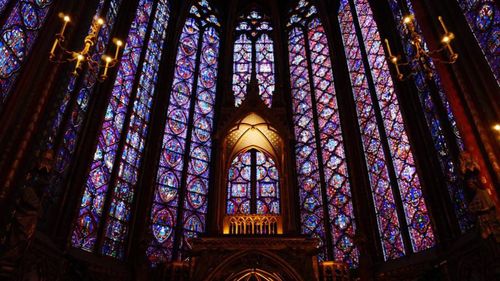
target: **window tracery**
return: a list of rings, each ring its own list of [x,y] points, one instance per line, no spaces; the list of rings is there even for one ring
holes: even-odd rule
[[[461,231],[463,232],[469,229],[472,225],[471,218],[467,210],[464,187],[458,174],[458,160],[452,158],[452,150],[460,151],[464,151],[464,144],[456,123],[455,117],[452,111],[445,92],[444,91],[433,61],[429,59],[429,64],[432,68],[434,75],[432,81],[427,81],[424,71],[419,71],[414,78],[415,83],[423,110],[423,114],[425,118],[437,152],[442,171],[446,181],[451,200],[454,206],[456,216],[458,220]],[[405,9],[411,14],[415,14],[411,2],[407,0],[390,0],[389,2],[395,21],[399,23],[402,21]],[[408,59],[414,55],[414,48],[409,41],[403,40],[406,55]],[[398,24],[398,31],[402,39],[406,37],[407,32],[402,24]],[[421,33],[418,23],[415,23],[417,30]],[[440,115],[440,111],[443,111],[445,116]],[[424,47],[427,48],[426,42],[423,42]],[[414,65],[414,69],[418,69],[418,65]],[[433,94],[433,88],[438,94]],[[448,138],[446,130],[450,131]]]
[[[151,0],[140,0],[138,11],[130,29],[124,52],[102,125],[90,170],[85,185],[81,206],[72,237],[72,245],[87,251],[94,251],[98,238],[98,231],[104,219],[104,236],[101,250],[102,254],[119,258],[124,258],[125,242],[128,235],[129,223],[138,175],[144,149],[145,138],[147,134],[152,101],[157,78],[157,73],[162,52],[169,16],[169,3],[165,0],[160,0],[156,4]],[[150,35],[146,36],[151,19],[153,22]],[[137,82],[137,90],[133,89]],[[107,210],[104,205],[109,205]]]
[[[485,56],[497,81],[500,85],[500,36],[499,32],[500,26],[500,9],[497,2],[489,0],[457,0],[458,3],[463,12],[469,26]]]
[[[209,166],[211,157],[214,110],[218,64],[219,40],[219,24],[214,11],[206,0],[202,0],[192,6],[184,25],[178,46],[173,84],[170,97],[157,176],[150,220],[150,230],[153,237],[147,250],[147,254],[152,264],[156,264],[173,259],[181,258],[186,240],[205,231],[209,177],[210,171]]]
[[[8,14],[4,23],[0,30],[0,68],[0,111],[3,106],[13,87],[20,70],[30,53],[37,39],[39,32],[46,20],[53,0],[27,0],[17,1],[10,10],[5,10],[10,3],[8,0],[0,0],[0,16],[4,12]]]
[[[322,242],[320,258],[324,260],[330,259],[345,262],[355,267],[358,263],[358,251],[354,245],[355,225],[351,191],[335,88],[329,47],[324,28],[320,20],[315,6],[304,0],[301,0],[291,13],[288,28],[290,74],[292,95],[293,116],[296,141],[296,155],[301,215],[302,233],[320,238]]]
[[[403,239],[404,231],[401,226],[403,222],[407,224],[411,243],[411,249],[415,252],[422,251],[435,245],[435,238],[422,191],[409,140],[392,81],[378,31],[368,1],[364,0],[342,0],[339,10],[339,18],[353,90],[366,160],[384,256],[386,260],[400,257],[407,254]],[[405,219],[398,216],[398,208],[403,208]],[[400,196],[401,206],[399,204],[396,196]]]
[[[271,36],[273,31],[269,18],[258,11],[254,9],[245,15],[241,16],[235,31],[236,40],[234,44],[233,65],[233,89],[236,107],[240,106],[245,99],[247,92],[247,84],[249,83],[252,73],[255,73],[259,86],[259,94],[261,98],[269,108],[272,104],[272,98],[275,88],[274,44]]]
[[[231,163],[228,173],[227,188],[227,206],[226,213],[229,215],[242,214],[280,214],[279,174],[274,159],[265,153],[255,149],[252,149],[245,152],[242,152],[235,156]]]

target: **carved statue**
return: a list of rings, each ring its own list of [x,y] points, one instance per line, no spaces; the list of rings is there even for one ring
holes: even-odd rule
[[[49,182],[49,178],[52,165],[53,152],[46,152],[35,168],[27,175],[27,183],[19,189],[16,199],[6,220],[7,223],[1,231],[0,236],[1,240],[0,247],[0,276],[7,276],[14,272],[17,264],[28,248],[34,236],[38,219],[38,214],[41,206],[40,199],[41,195]]]
[[[469,211],[478,217],[478,225],[483,239],[486,239],[491,236],[500,244],[500,220],[497,214],[496,206],[490,195],[484,186],[484,179],[481,179],[480,174],[480,168],[479,166],[473,157],[468,151],[463,151],[460,157],[460,169],[466,185],[469,190],[473,193],[473,197],[469,205]]]

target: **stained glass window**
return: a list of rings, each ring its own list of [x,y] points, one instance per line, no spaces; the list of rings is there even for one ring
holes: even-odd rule
[[[435,243],[433,231],[421,188],[404,122],[399,105],[378,31],[368,1],[364,0],[342,0],[339,10],[339,18],[351,80],[358,118],[358,122],[361,128],[362,140],[365,152],[365,157],[372,189],[372,193],[384,255],[386,259],[392,259],[406,255],[402,234],[401,220],[405,219],[411,242],[411,249],[416,252],[432,247]],[[396,195],[400,197],[405,218],[398,218],[397,205],[395,199]],[[395,186],[399,193],[392,193]]]
[[[355,226],[350,184],[345,154],[339,113],[334,84],[333,74],[327,37],[323,26],[319,18],[315,7],[307,1],[301,0],[291,13],[288,29],[290,74],[292,91],[294,130],[297,143],[295,148],[296,153],[301,213],[302,232],[319,238],[322,242],[322,251],[319,257],[324,260],[331,259],[338,261],[345,262],[354,267],[358,264],[358,251],[353,244]],[[332,244],[331,250],[326,246]]]
[[[227,208],[226,212],[231,215],[236,214],[251,214],[250,206],[252,199],[252,154],[249,152],[245,152],[237,155],[233,160],[229,169],[228,176],[227,199]]]
[[[497,2],[492,0],[457,0],[473,33],[477,40],[487,60],[498,83],[500,84],[500,9]]]
[[[432,82],[427,81],[424,71],[419,67],[418,62],[413,62],[412,67],[418,71],[414,77],[414,81],[419,94],[420,101],[424,110],[424,115],[429,128],[443,173],[446,179],[449,193],[451,197],[461,230],[464,231],[470,228],[472,224],[468,214],[463,186],[458,175],[458,171],[457,164],[451,156],[451,149],[454,145],[458,150],[463,150],[463,142],[457,127],[457,125],[449,103],[432,60],[427,61],[435,74]],[[415,14],[410,1],[406,0],[391,0],[389,1],[395,22],[401,23],[404,15],[403,9],[407,11],[411,14]],[[415,51],[409,40],[403,40],[407,60],[411,61]],[[398,32],[402,38],[406,38],[408,33],[403,24],[398,24]],[[434,83],[439,93],[435,96],[431,91],[431,85],[428,83]],[[445,131],[448,128],[454,137],[448,139]],[[440,116],[439,111],[439,107],[443,108],[447,116]],[[417,22],[415,24],[416,30],[421,33]],[[424,40],[423,44],[426,49],[427,45]]]
[[[253,73],[255,73],[259,86],[259,94],[261,98],[269,108],[272,104],[272,97],[275,87],[274,52],[273,41],[271,38],[272,27],[269,18],[256,10],[251,10],[248,14],[241,16],[240,21],[236,28],[236,40],[234,44],[233,65],[233,89],[236,107],[240,106],[245,99],[247,92],[247,86]]]
[[[62,90],[58,91],[57,95],[53,101],[55,113],[51,118],[48,125],[49,129],[43,137],[41,145],[41,150],[54,150],[56,155],[53,171],[51,177],[51,188],[50,192],[55,202],[62,193],[61,188],[64,182],[69,166],[72,162],[74,154],[88,106],[90,97],[97,80],[97,72],[89,71],[84,71],[78,79],[67,71],[67,80],[60,83]],[[100,30],[95,48],[91,49],[90,52],[95,61],[99,61],[104,53],[107,45],[110,40],[110,33],[113,28],[118,12],[122,0],[113,0],[110,2],[109,9],[105,11],[105,0],[99,0],[93,21],[100,15],[104,15],[106,24]],[[51,208],[50,204],[44,208]]]
[[[0,16],[2,15],[3,11],[4,11],[11,0],[0,0]]]
[[[157,175],[151,215],[150,231],[153,236],[146,253],[153,265],[172,259],[182,258],[184,240],[205,231],[209,169],[211,154],[211,139],[214,115],[215,87],[217,76],[219,44],[219,25],[214,12],[207,1],[203,0],[193,5],[183,27],[178,46],[173,85],[171,90],[162,147]]]
[[[233,160],[229,169],[228,175],[227,194],[227,214],[280,214],[279,176],[277,167],[272,157],[265,153],[254,149],[248,151],[239,153]]]
[[[131,206],[134,198],[138,172],[143,152],[155,84],[169,17],[169,5],[167,0],[160,0],[153,12],[154,0],[140,0],[136,16],[132,24],[120,64],[116,80],[101,128],[95,153],[86,182],[79,214],[72,234],[72,245],[87,251],[93,251],[99,238],[97,235],[101,219],[106,218],[102,250],[103,254],[123,259],[125,248],[124,242],[127,237]],[[106,198],[111,191],[110,206],[109,211],[103,210]],[[153,20],[151,31],[147,37],[148,23]],[[134,92],[133,88],[138,79],[138,89]],[[141,67],[140,63],[141,56],[145,57]],[[129,115],[128,123],[124,122]]]
[[[24,62],[30,53],[40,30],[45,22],[53,0],[25,0],[23,1],[18,1],[13,6],[6,18],[5,22],[0,29],[0,66],[0,110],[5,102],[17,78],[19,72]],[[0,0],[0,16],[7,5],[9,1]]]

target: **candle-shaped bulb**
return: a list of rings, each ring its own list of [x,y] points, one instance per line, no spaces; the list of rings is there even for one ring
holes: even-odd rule
[[[499,124],[495,124],[493,127],[494,130],[500,133],[500,122]]]
[[[59,34],[56,34],[56,38],[50,52],[50,59],[53,59],[55,56],[55,51],[60,42],[60,41],[64,41],[64,35],[67,25],[71,20],[69,16],[62,13],[60,13],[59,16],[63,21],[63,25]]]
[[[86,60],[85,59],[85,56],[84,56],[80,53],[77,54],[73,56],[76,56],[76,60],[77,60],[74,71],[73,70],[73,75],[77,76],[78,74],[78,70],[80,69],[82,61]]]
[[[413,15],[406,15],[405,17],[404,15],[403,22],[403,23],[407,25],[411,23],[413,20]]]
[[[450,43],[455,37],[455,35],[451,32],[449,32],[441,16],[439,16],[438,19],[443,29],[444,33],[443,38],[442,36],[441,41],[446,48],[449,56],[452,63],[456,61],[459,55],[455,53]]]
[[[393,56],[390,46],[388,39],[386,39],[384,40],[386,45],[389,56],[391,57]]]
[[[101,58],[105,61],[105,65],[103,74],[101,75],[101,79],[104,80],[107,78],[109,67],[113,60],[110,56],[105,55]]]
[[[97,21],[96,21],[99,26],[105,25],[103,24],[105,23],[103,19],[99,17],[98,19],[97,17]]]
[[[116,38],[113,40],[116,46],[116,50],[114,59],[117,60],[118,58],[119,53],[120,49],[123,45],[123,41],[122,41],[119,39]]]
[[[445,34],[449,33],[447,28],[441,16],[438,16],[438,19],[443,29]]]

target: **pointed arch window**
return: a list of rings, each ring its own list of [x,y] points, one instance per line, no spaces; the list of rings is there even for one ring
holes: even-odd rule
[[[0,30],[0,110],[1,110],[17,79],[19,72],[30,53],[35,43],[39,33],[45,22],[53,1],[51,0],[28,0],[16,1],[0,0],[0,16],[5,16],[5,21]]]
[[[152,264],[157,264],[169,260],[182,258],[185,240],[205,231],[211,151],[211,139],[213,124],[219,49],[219,24],[214,11],[206,0],[202,0],[193,5],[183,27],[178,46],[175,69],[161,151],[150,220],[150,230],[153,237],[146,252]]]
[[[350,182],[345,153],[331,60],[327,37],[315,6],[304,0],[301,0],[291,12],[288,28],[288,43],[294,126],[296,141],[296,154],[301,216],[302,232],[322,240],[320,259],[345,262],[354,267],[358,264],[358,251],[354,245],[355,224]]]
[[[464,147],[463,141],[457,126],[456,121],[438,75],[433,62],[431,58],[428,62],[433,71],[433,81],[428,81],[424,72],[421,69],[414,77],[414,81],[419,94],[420,100],[428,127],[429,132],[432,137],[443,175],[446,180],[449,194],[454,207],[455,213],[461,230],[466,231],[472,226],[472,222],[466,206],[465,191],[459,175],[458,161],[452,157],[452,151],[463,151]],[[389,2],[395,22],[401,23],[405,13],[415,14],[410,0],[390,0]],[[406,56],[409,62],[415,51],[409,40],[402,40]],[[403,24],[398,24],[398,31],[401,38],[406,38],[408,33]],[[418,23],[415,23],[416,30],[421,33]],[[416,61],[413,69],[420,69]],[[425,40],[423,44],[426,49],[427,47]]]
[[[125,253],[125,242],[128,236],[129,222],[131,215],[138,174],[143,154],[144,144],[148,130],[149,119],[158,70],[169,17],[169,4],[167,0],[141,0],[134,20],[130,29],[126,44],[104,119],[102,123],[92,163],[86,181],[81,205],[72,235],[72,246],[88,251],[95,251],[98,243],[102,254],[119,258],[123,258]],[[104,234],[100,237],[98,236],[100,232]]]
[[[280,214],[279,174],[274,159],[266,153],[255,149],[242,152],[235,156],[231,163],[228,173],[227,194],[227,206],[226,213],[230,215],[241,214]]]
[[[234,95],[236,107],[240,106],[245,99],[247,92],[247,85],[251,78],[252,74],[255,74],[259,85],[259,94],[261,98],[269,108],[272,104],[272,98],[275,88],[274,47],[272,37],[272,27],[269,18],[253,8],[248,14],[241,16],[235,31],[235,38],[233,60],[233,85],[232,87]]]
[[[457,0],[458,3],[464,14],[468,24],[470,27],[486,59],[489,64],[498,84],[500,84],[500,36],[499,32],[500,28],[500,7],[498,6],[498,2],[491,0],[479,0],[475,1],[467,0]]]
[[[47,125],[48,129],[43,132],[42,140],[39,147],[41,151],[47,150],[54,151],[55,155],[54,168],[51,174],[51,193],[53,200],[44,206],[48,212],[45,212],[46,216],[50,216],[54,207],[53,202],[57,202],[62,193],[62,187],[68,179],[68,168],[73,161],[76,148],[80,139],[80,135],[86,115],[90,99],[97,81],[97,72],[85,70],[78,78],[68,72],[66,76],[66,80],[61,81],[59,90],[52,101],[53,107],[49,117]],[[102,26],[97,38],[97,43],[90,52],[95,61],[99,61],[104,53],[111,38],[111,32],[114,26],[122,0],[109,0],[109,6],[106,6],[106,0],[101,0],[97,3],[97,7],[94,16],[94,20],[101,15],[104,15],[106,24]]]
[[[413,155],[398,101],[385,57],[377,27],[372,14],[371,8],[367,0],[342,0],[338,15],[351,79],[365,157],[368,170],[379,231],[384,256],[386,260],[400,257],[412,251],[416,252],[424,250],[435,245],[435,238],[423,194]]]

